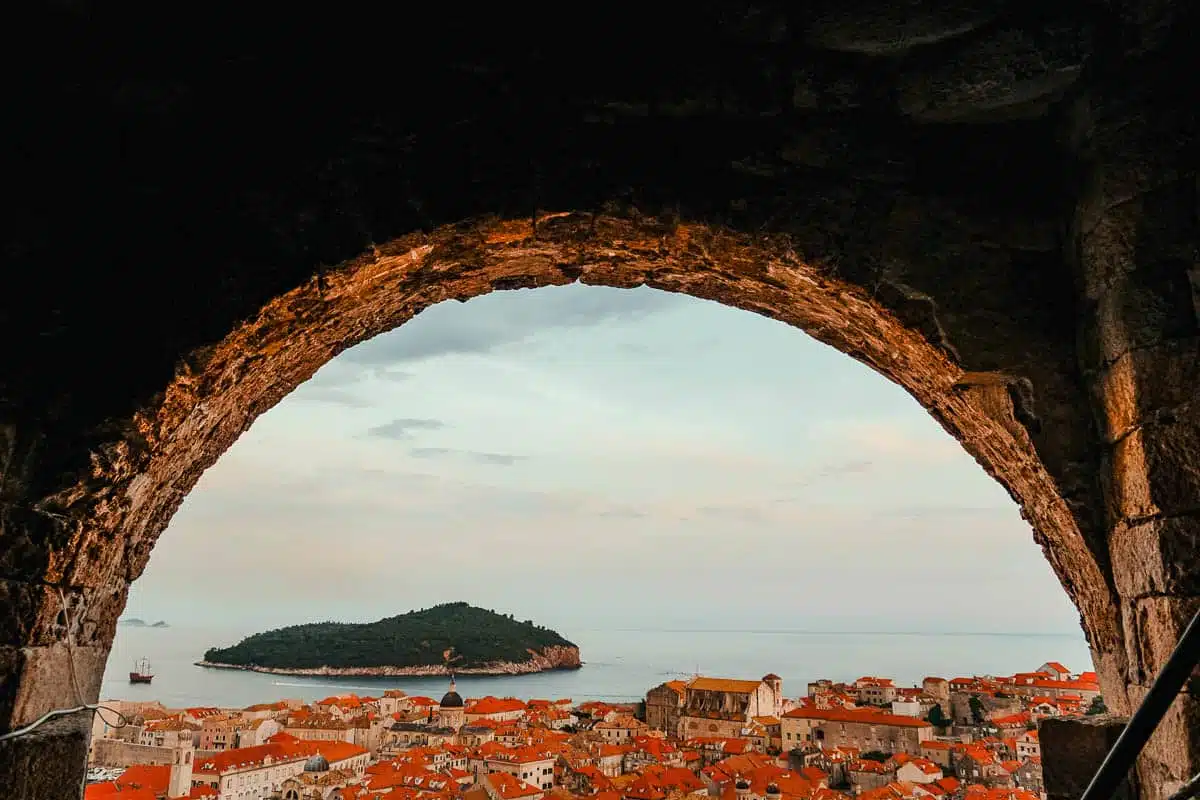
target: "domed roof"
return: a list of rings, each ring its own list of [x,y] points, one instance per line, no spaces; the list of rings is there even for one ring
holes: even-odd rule
[[[330,767],[328,761],[322,754],[316,753],[307,760],[304,766],[304,772],[324,772],[329,771]]]
[[[444,709],[447,708],[463,708],[465,704],[461,696],[456,691],[452,690],[444,695],[440,702],[440,707]]]

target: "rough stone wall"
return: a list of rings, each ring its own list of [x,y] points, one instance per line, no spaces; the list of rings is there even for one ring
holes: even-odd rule
[[[482,16],[355,18],[353,9],[263,25],[210,8],[178,27],[134,3],[101,12],[79,3],[26,10],[32,30],[54,30],[56,57],[48,58],[33,35],[9,49],[12,105],[24,110],[1,157],[15,207],[5,219],[0,372],[0,729],[96,696],[116,619],[160,532],[201,473],[258,416],[336,353],[443,299],[571,281],[683,291],[788,321],[902,384],[1011,492],[1080,613],[1106,694],[1118,710],[1138,702],[1197,598],[1198,478],[1196,184],[1189,5],[1170,2],[830,2],[796,8],[695,6],[686,15],[590,8],[587,25],[551,32],[507,8]],[[1196,690],[1180,700],[1141,763],[1143,795],[1154,799],[1200,762]],[[0,787],[44,787],[41,764],[26,747],[4,749],[26,773],[0,773]],[[59,753],[75,753],[70,730]]]
[[[123,741],[118,739],[101,738],[91,741],[89,763],[96,766],[113,767],[125,767],[137,764],[168,765],[174,762],[176,750],[171,747],[160,747],[152,745],[145,745]]]
[[[1172,104],[1179,91],[1175,69],[1189,69],[1189,62],[1170,62],[1158,57],[1136,59],[1080,97],[1072,112],[1080,167],[1079,202],[1072,221],[1069,246],[1081,297],[1079,324],[1080,369],[1093,401],[1100,445],[1105,523],[1125,645],[1123,654],[1094,653],[1109,707],[1126,715],[1136,709],[1200,604],[1200,291],[1200,189],[1196,169],[1200,146],[1195,107]],[[1139,770],[1144,790],[1177,787],[1200,770],[1200,666],[1150,742]]]

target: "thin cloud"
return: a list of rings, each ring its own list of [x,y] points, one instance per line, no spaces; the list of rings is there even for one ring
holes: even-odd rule
[[[317,386],[307,386],[299,390],[299,399],[306,401],[338,405],[351,408],[364,409],[374,407],[371,402],[353,392],[340,388],[329,386],[319,385]]]
[[[413,438],[414,431],[427,431],[444,429],[445,425],[442,421],[435,419],[409,418],[400,418],[387,423],[369,428],[367,432],[368,436],[394,440],[407,440]]]
[[[465,306],[448,301],[426,310],[402,327],[354,347],[341,355],[340,360],[366,366],[379,367],[452,354],[481,354],[524,340],[546,329],[588,327],[619,318],[637,318],[674,308],[689,299],[644,287],[637,289],[618,289],[575,285],[542,288],[534,292],[500,292],[473,300]]]
[[[413,377],[413,373],[405,371],[388,369],[384,367],[379,367],[374,370],[372,374],[378,379],[396,382],[407,381]]]
[[[785,488],[800,490],[829,479],[846,477],[868,473],[875,469],[876,465],[874,461],[867,459],[855,459],[833,462],[820,466],[807,475],[786,484]],[[778,503],[789,503],[797,501],[802,497],[802,493],[793,493],[774,501]]]
[[[602,518],[629,519],[641,519],[650,516],[647,512],[633,508],[623,507],[614,507],[597,511],[595,515]]]
[[[902,425],[878,421],[856,421],[848,424],[843,423],[831,426],[832,432],[850,446],[863,449],[885,458],[901,459],[907,462],[922,464],[939,464],[949,462],[962,455],[961,447],[948,434],[928,428],[914,430]]]
[[[718,520],[748,523],[762,523],[767,521],[765,516],[759,509],[745,506],[715,505],[698,507],[695,512],[701,517]]]
[[[518,462],[526,459],[528,457],[513,454],[485,452],[437,447],[423,447],[419,448],[413,448],[408,452],[415,458],[439,458],[452,457],[463,458],[485,464],[501,466],[512,466]]]
[[[995,517],[1016,516],[1015,509],[1011,507],[989,506],[955,506],[915,505],[907,506],[876,509],[872,514],[876,517],[898,519],[922,519],[956,517]]]

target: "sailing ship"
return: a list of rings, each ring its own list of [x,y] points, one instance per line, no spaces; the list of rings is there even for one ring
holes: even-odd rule
[[[133,670],[129,675],[129,682],[132,684],[150,684],[153,678],[153,674],[150,670],[148,659],[144,658],[136,662]]]

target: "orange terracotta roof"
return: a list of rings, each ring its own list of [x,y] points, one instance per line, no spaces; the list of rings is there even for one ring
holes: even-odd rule
[[[757,690],[762,682],[755,680],[745,680],[718,678],[697,677],[686,683],[686,689],[705,691],[727,692],[741,694],[751,693]]]
[[[132,765],[126,769],[115,782],[119,787],[148,788],[160,793],[166,793],[169,783],[170,766],[164,765]]]
[[[498,772],[486,775],[482,779],[488,782],[499,797],[504,799],[530,797],[541,794],[543,791],[504,772]]]
[[[154,790],[147,788],[121,788],[114,782],[88,784],[85,788],[84,800],[157,800],[158,795]]]
[[[488,696],[477,701],[465,709],[465,713],[471,715],[481,715],[518,712],[525,709],[525,703],[515,698],[499,698]]]
[[[998,717],[993,717],[990,721],[996,726],[1001,727],[1024,726],[1033,720],[1028,712],[1019,712],[1019,713]]]
[[[273,762],[286,762],[305,759],[319,752],[332,765],[369,752],[365,749],[344,741],[322,741],[278,740],[273,735],[267,744],[218,752],[195,762],[194,773],[220,775],[226,772],[259,767],[268,759]]]

